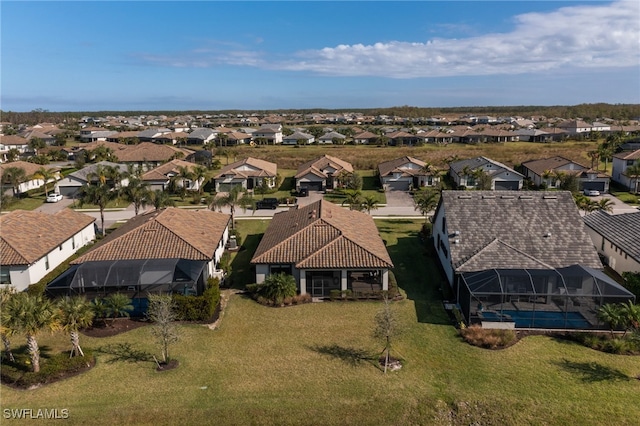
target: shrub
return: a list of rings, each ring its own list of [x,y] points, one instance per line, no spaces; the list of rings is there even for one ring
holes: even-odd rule
[[[85,355],[76,357],[70,358],[67,352],[65,352],[42,358],[41,367],[40,371],[37,373],[32,372],[25,364],[26,358],[18,356],[16,356],[16,362],[3,362],[0,368],[0,376],[2,383],[16,386],[22,388],[27,388],[41,384],[51,383],[89,368],[96,362],[92,351],[84,349]]]
[[[459,331],[464,340],[468,343],[475,346],[490,349],[504,348],[513,342],[516,338],[515,332],[513,330],[493,329],[485,329],[477,325],[473,325]]]
[[[330,300],[334,301],[342,297],[342,291],[337,289],[332,289],[334,290],[330,290]]]
[[[201,296],[187,296],[175,293],[172,297],[176,306],[175,310],[178,319],[184,321],[205,321],[212,318],[220,300],[220,296],[219,279],[215,278],[209,278],[206,289]]]

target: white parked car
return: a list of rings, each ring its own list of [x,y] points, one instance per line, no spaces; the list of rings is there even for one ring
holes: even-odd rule
[[[600,192],[597,190],[589,189],[585,189],[584,191],[584,195],[589,196],[600,196]]]
[[[64,198],[63,197],[61,194],[57,193],[51,193],[47,196],[46,201],[48,203],[55,203],[60,201]]]

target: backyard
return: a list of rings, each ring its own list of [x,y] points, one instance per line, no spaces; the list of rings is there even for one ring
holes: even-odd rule
[[[201,325],[181,325],[181,341],[171,349],[180,364],[178,369],[157,373],[150,355],[158,353],[147,326],[108,338],[81,337],[83,347],[93,349],[98,363],[90,372],[33,390],[17,391],[2,385],[2,409],[68,409],[68,424],[243,424],[266,425],[278,424],[367,425],[456,424],[569,425],[636,424],[640,414],[638,399],[640,392],[640,357],[604,354],[572,342],[544,336],[529,336],[507,349],[494,351],[477,348],[462,342],[442,307],[440,274],[417,235],[423,221],[381,220],[376,222],[395,265],[394,273],[406,298],[394,304],[403,332],[395,342],[391,355],[403,359],[403,369],[384,375],[375,361],[385,345],[372,337],[374,316],[381,306],[380,302],[324,302],[277,309],[263,306],[241,295],[231,295],[219,327],[213,331]],[[254,280],[248,262],[269,220],[241,220],[238,226],[245,249],[237,253],[232,261],[235,289]],[[42,354],[66,350],[69,341],[64,335],[40,335]],[[24,345],[16,336],[13,345]]]

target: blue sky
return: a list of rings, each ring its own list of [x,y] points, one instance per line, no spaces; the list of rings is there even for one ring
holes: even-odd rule
[[[6,111],[28,111],[39,108],[55,111],[272,109],[301,108],[368,108],[406,105],[426,107],[531,105],[569,105],[581,103],[640,103],[640,3],[636,0],[607,2],[585,1],[519,1],[309,2],[299,1],[277,2],[119,2],[60,2],[2,1],[1,5],[0,108]]]

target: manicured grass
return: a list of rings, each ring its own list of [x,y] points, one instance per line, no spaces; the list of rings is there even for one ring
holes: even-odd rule
[[[383,220],[376,221],[393,259],[396,277],[407,298],[393,304],[404,332],[397,338],[392,354],[405,360],[402,370],[384,375],[374,361],[384,346],[372,337],[373,318],[381,302],[325,302],[278,309],[264,307],[240,295],[232,295],[219,327],[215,332],[199,325],[181,325],[182,339],[171,351],[180,360],[180,368],[156,374],[153,362],[133,360],[159,353],[146,326],[108,339],[81,338],[82,347],[92,347],[98,359],[96,367],[89,372],[33,391],[16,391],[2,386],[2,408],[69,408],[69,418],[64,424],[249,424],[262,425],[285,424],[359,425],[452,424],[567,425],[633,425],[640,416],[640,382],[632,377],[640,374],[640,357],[607,355],[573,343],[542,336],[527,337],[508,349],[495,352],[464,344],[448,321],[440,302],[442,281],[434,262],[426,257],[427,247],[416,236],[423,221]],[[248,259],[267,221],[238,221],[247,246],[245,260],[239,259],[242,251],[234,258],[234,270]],[[42,352],[66,350],[69,342],[65,336],[41,335]],[[452,406],[469,417],[449,422]],[[246,270],[236,278],[243,282],[250,274]]]
[[[27,210],[34,210],[39,207],[42,206],[46,198],[43,194],[42,196],[28,196],[24,198],[18,198],[14,197],[8,205],[2,205],[2,211]]]

